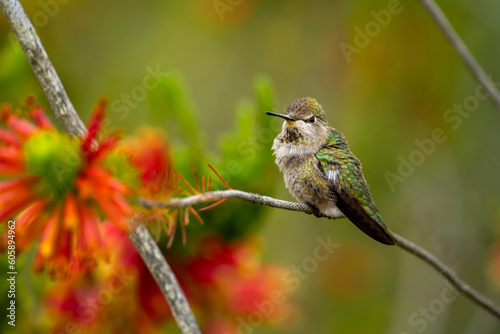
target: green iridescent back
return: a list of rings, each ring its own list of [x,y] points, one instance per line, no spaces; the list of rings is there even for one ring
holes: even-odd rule
[[[368,185],[363,175],[361,163],[350,150],[347,142],[343,135],[334,128],[330,128],[330,134],[327,139],[325,146],[315,154],[320,163],[322,170],[326,173],[331,170],[337,170],[339,179],[338,184],[333,186],[336,193],[344,193],[347,197],[355,199],[367,214],[375,220],[378,224],[384,228],[386,227],[374,203],[370,193]]]

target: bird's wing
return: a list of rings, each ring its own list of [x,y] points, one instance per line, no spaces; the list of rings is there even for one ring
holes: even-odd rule
[[[361,165],[360,161],[351,153],[344,138],[341,133],[333,129],[329,137],[325,146],[317,152],[316,156],[319,161],[319,168],[327,178],[332,198],[335,198],[338,209],[353,223],[366,234],[379,242],[390,245],[396,244],[395,240],[386,227],[371,197],[368,186],[363,176]]]

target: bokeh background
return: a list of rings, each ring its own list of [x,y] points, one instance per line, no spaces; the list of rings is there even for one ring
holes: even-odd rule
[[[79,114],[86,120],[99,97],[108,96],[110,128],[132,133],[140,126],[157,126],[167,134],[174,152],[173,158],[182,174],[190,176],[189,164],[213,164],[232,187],[292,201],[272,157],[272,137],[278,132],[279,122],[262,117],[267,108],[281,113],[289,102],[304,96],[316,97],[325,109],[330,123],[346,135],[353,151],[362,162],[373,197],[389,228],[423,246],[452,267],[462,278],[495,301],[500,301],[500,171],[500,114],[488,100],[475,98],[478,85],[418,1],[215,1],[211,0],[175,1],[52,1],[22,1]],[[290,270],[312,256],[320,238],[329,238],[339,246],[294,288],[282,317],[246,332],[263,333],[498,333],[500,326],[494,318],[461,296],[448,303],[441,296],[448,286],[437,273],[417,259],[399,249],[378,244],[361,233],[346,220],[329,221],[297,213],[258,207],[232,200],[202,215],[205,226],[188,229],[188,249],[204,230],[217,231],[229,241],[250,237],[259,249],[259,260]],[[500,81],[499,2],[448,0],[439,3],[493,81]],[[0,101],[18,105],[30,93],[34,93],[41,105],[50,108],[3,16],[0,20]],[[52,283],[43,276],[32,276],[29,255],[18,261],[23,266],[17,284],[22,300],[17,322],[25,322],[22,333],[44,333],[51,330],[51,320],[43,298],[46,287]],[[160,73],[159,85],[141,96],[144,77],[153,69]],[[442,129],[444,141],[431,143],[426,153],[416,142],[428,143],[435,129]],[[384,25],[378,24],[373,13],[399,8]],[[367,23],[371,32],[361,46],[359,31],[366,32]],[[358,49],[347,56],[341,49],[347,44]],[[16,334],[3,320],[0,331]],[[175,327],[163,327],[160,332],[176,333]],[[277,282],[284,289],[291,290],[284,281]],[[114,314],[113,321],[120,322],[121,314]],[[452,110],[462,106],[463,114]],[[128,103],[124,94],[132,97]]]

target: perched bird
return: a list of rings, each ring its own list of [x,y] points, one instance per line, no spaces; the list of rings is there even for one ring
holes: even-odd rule
[[[347,142],[342,133],[329,125],[321,105],[314,98],[306,97],[293,102],[286,108],[286,114],[280,114],[272,112],[266,112],[266,114],[279,117],[284,119],[282,131],[275,139],[272,147],[279,169],[283,172],[286,186],[290,192],[298,201],[312,206],[318,215],[333,217],[338,217],[340,212],[366,234],[376,240],[384,244],[393,245],[397,243],[385,225],[372,199],[368,185],[363,175],[360,161],[354,155],[350,150]]]

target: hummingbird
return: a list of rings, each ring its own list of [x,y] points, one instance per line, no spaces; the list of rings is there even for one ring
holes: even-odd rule
[[[332,218],[338,217],[341,213],[362,231],[372,238],[384,244],[395,245],[396,241],[384,223],[371,196],[368,185],[363,175],[361,162],[351,151],[343,134],[328,124],[325,113],[321,105],[314,99],[310,97],[305,97],[292,102],[286,109],[286,114],[281,114],[267,111],[266,114],[284,119],[282,130],[275,139],[272,148],[276,158],[275,162],[283,173],[286,186],[289,191],[299,202],[310,205],[315,212],[315,216],[324,216]]]

